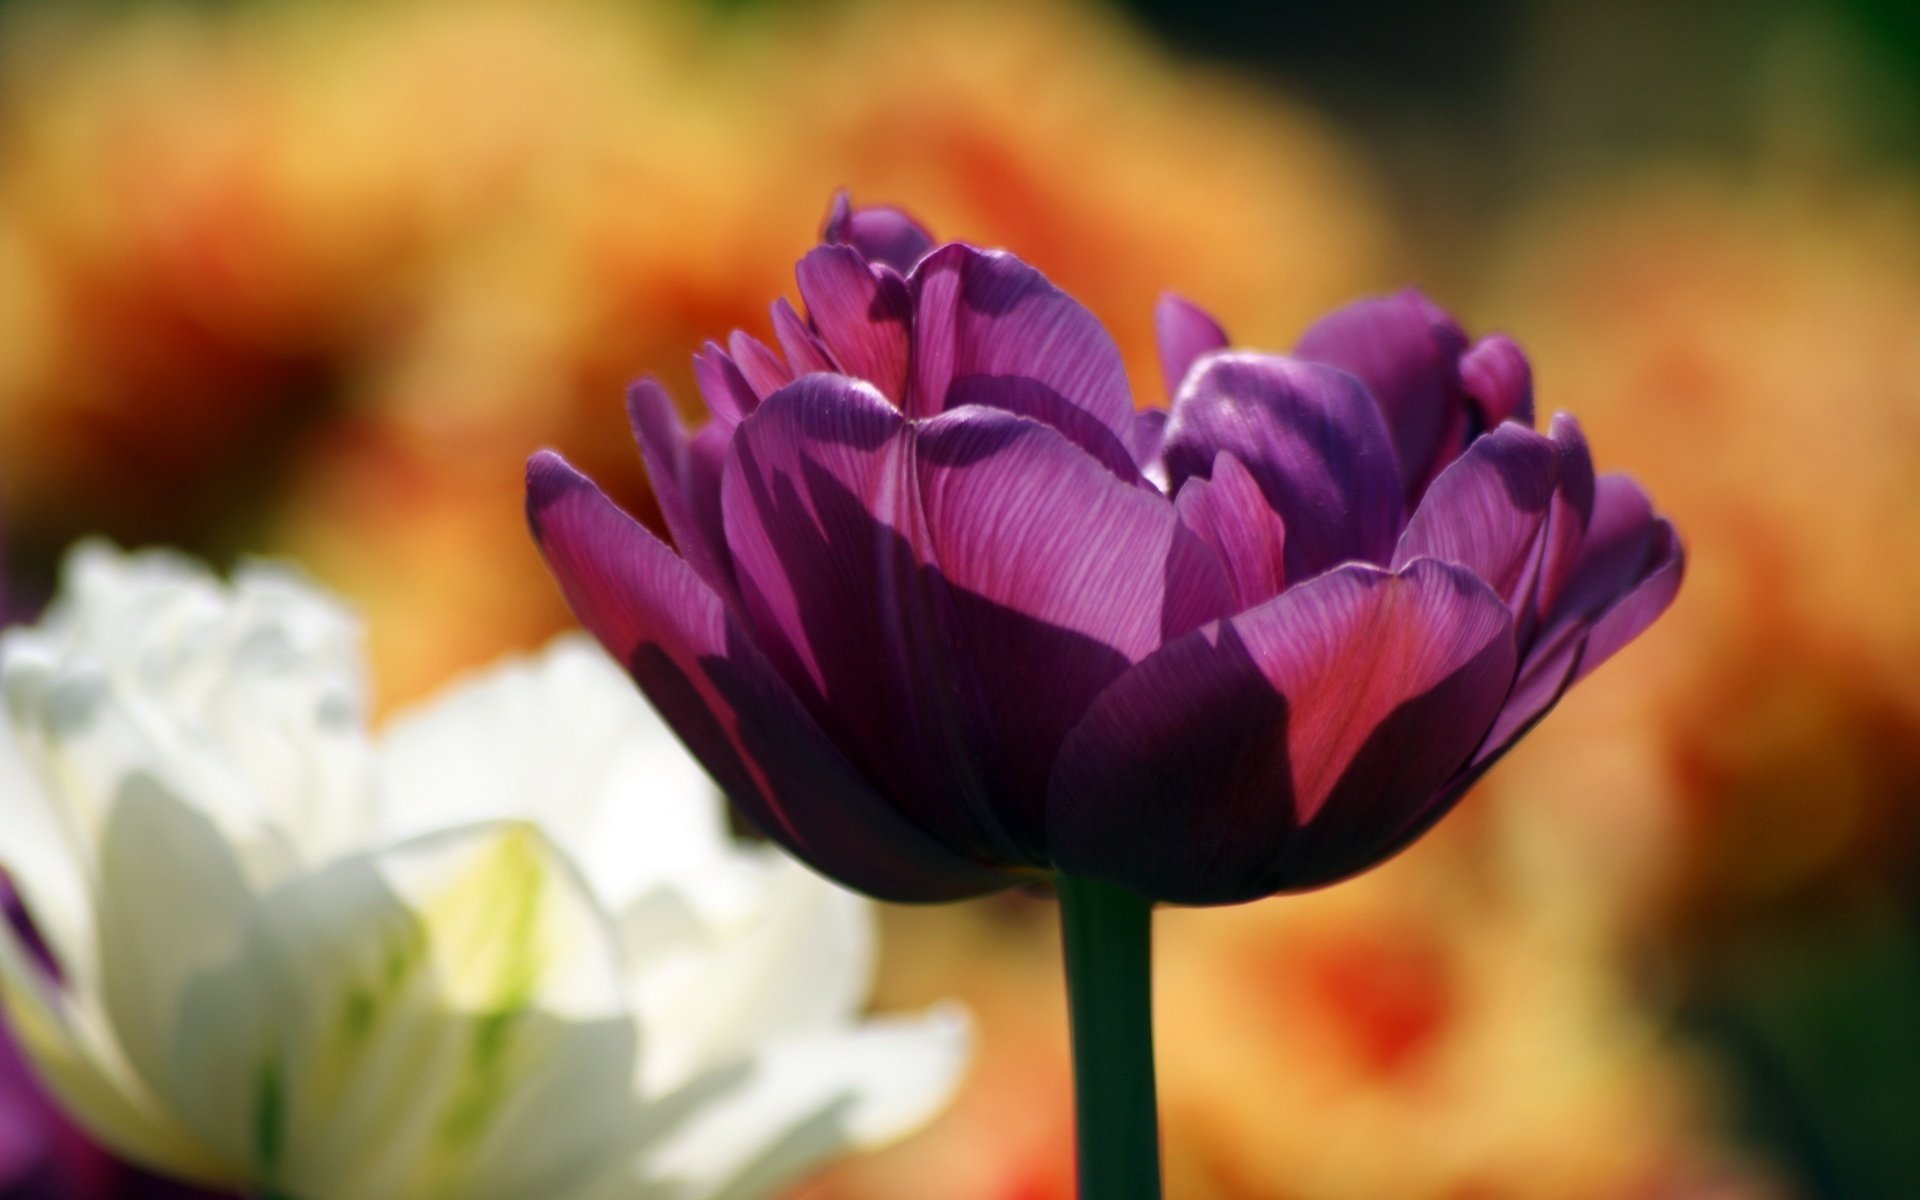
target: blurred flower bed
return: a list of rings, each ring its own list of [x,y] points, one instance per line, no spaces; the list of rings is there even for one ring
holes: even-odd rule
[[[10,559],[29,602],[77,534],[293,557],[365,608],[383,706],[570,624],[519,516],[525,454],[552,444],[643,515],[649,507],[619,403],[627,381],[648,372],[692,398],[686,349],[737,325],[765,334],[764,296],[794,291],[779,271],[811,242],[832,190],[909,205],[935,228],[1013,247],[1092,308],[1119,340],[1139,396],[1158,397],[1151,306],[1171,286],[1216,311],[1245,345],[1285,347],[1314,312],[1442,263],[1456,276],[1418,280],[1479,329],[1504,327],[1530,349],[1542,411],[1578,410],[1601,459],[1632,466],[1689,535],[1692,576],[1672,617],[1569,700],[1434,838],[1381,872],[1334,894],[1161,917],[1160,1025],[1171,1195],[1244,1200],[1669,1200],[1822,1194],[1797,1152],[1854,1153],[1851,1195],[1899,1196],[1900,1165],[1873,1135],[1905,1097],[1883,1051],[1915,971],[1912,864],[1920,832],[1920,339],[1920,193],[1895,180],[1793,186],[1697,169],[1647,172],[1515,201],[1472,251],[1435,255],[1402,241],[1361,149],[1325,120],[1247,82],[1177,61],[1103,10],[1065,4],[771,6],[727,15],[675,4],[402,2],[96,10],[25,5],[0,14],[0,491]],[[891,910],[879,1004],[898,1008],[961,995],[977,1013],[979,1058],[957,1108],[922,1137],[814,1182],[814,1199],[1042,1200],[1072,1195],[1065,1021],[1049,907],[1014,896],[948,910]],[[1882,960],[1895,983],[1836,1013],[1827,994]],[[1865,1043],[1821,1050],[1836,1026]]]

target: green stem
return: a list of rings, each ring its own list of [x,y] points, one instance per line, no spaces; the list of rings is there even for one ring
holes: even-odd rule
[[[1151,1012],[1151,901],[1124,890],[1092,880],[1063,876],[1058,879],[1074,1063],[1079,1200],[1159,1200],[1161,1192]]]

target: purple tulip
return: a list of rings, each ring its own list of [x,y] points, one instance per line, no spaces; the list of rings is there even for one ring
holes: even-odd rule
[[[696,377],[714,419],[690,438],[655,383],[634,387],[629,411],[677,555],[551,452],[529,463],[529,519],[575,614],[612,651],[751,821],[817,869],[881,898],[958,898],[1065,871],[1175,903],[1228,903],[1327,884],[1376,863],[1421,833],[1576,681],[1645,628],[1672,600],[1683,568],[1678,538],[1630,480],[1599,477],[1571,417],[1534,432],[1527,360],[1505,337],[1473,341],[1419,293],[1359,302],[1323,318],[1289,356],[1231,351],[1217,323],[1172,297],[1158,315],[1171,412],[1135,411],[1115,345],[1089,312],[1009,253],[935,242],[904,213],[839,204],[796,272],[806,314],[774,304],[775,349],[741,333],[696,355]]]

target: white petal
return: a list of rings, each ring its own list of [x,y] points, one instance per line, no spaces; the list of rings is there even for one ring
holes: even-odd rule
[[[871,986],[875,943],[871,903],[770,851],[752,856],[757,902],[724,924],[706,926],[698,939],[669,946],[627,944],[635,1001],[647,1031],[643,1075],[649,1094],[659,1094],[708,1066],[734,1059],[765,1040],[810,1034],[843,1026],[860,1008]]]
[[[683,1200],[749,1200],[768,1195],[841,1150],[874,1146],[916,1128],[946,1104],[958,1082],[970,1040],[966,1022],[958,1010],[942,1007],[920,1018],[873,1021],[856,1030],[772,1043],[747,1062],[718,1069],[685,1085],[688,1093],[702,1098],[685,1119],[665,1132],[637,1166],[645,1183],[644,1195]],[[616,1196],[612,1189],[595,1195]]]
[[[636,1041],[608,923],[570,866],[528,825],[497,824],[435,834],[382,853],[351,858],[283,886],[253,907],[239,953],[193,982],[175,1039],[175,1064],[160,1089],[167,1104],[262,1187],[321,1200],[414,1200],[457,1195],[481,1200],[570,1195],[590,1175],[627,1155],[640,1120],[632,1086]]]
[[[122,1156],[175,1176],[218,1186],[238,1185],[223,1161],[168,1114],[133,1073],[97,1010],[56,988],[10,925],[0,921],[0,1001],[18,1048],[30,1059],[40,1080],[70,1116],[96,1140]]]
[[[253,866],[263,872],[291,869],[293,855],[319,862],[365,836],[370,762],[364,739],[357,628],[333,603],[283,572],[253,567],[226,586],[180,559],[152,552],[125,557],[91,543],[72,555],[54,611],[38,627],[10,630],[0,645],[9,715],[28,766],[49,790],[83,843],[96,833],[112,795],[129,772],[152,771],[224,825],[258,830],[249,840],[279,849]]]
[[[672,883],[700,912],[731,910],[742,902],[738,883],[724,865],[733,852],[721,799],[705,774],[616,665],[591,640],[573,634],[556,639],[541,655],[492,668],[389,724],[380,753],[385,809],[382,820],[388,832],[411,832],[470,820],[506,818],[536,820],[579,863],[604,901],[619,910],[644,892]]]

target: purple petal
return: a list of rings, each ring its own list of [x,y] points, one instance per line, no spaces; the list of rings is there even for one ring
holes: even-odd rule
[[[1550,596],[1538,631],[1523,646],[1523,657],[1512,693],[1472,763],[1475,777],[1485,770],[1558,702],[1563,693],[1650,625],[1673,602],[1684,570],[1684,554],[1670,523],[1655,515],[1643,491],[1625,476],[1606,476],[1597,481],[1592,502],[1592,517],[1569,571],[1566,585]]]
[[[1514,659],[1509,613],[1497,598],[1465,569],[1422,559],[1395,575],[1355,563],[1291,589],[1258,608],[1187,635],[1138,664],[1103,693],[1063,745],[1049,795],[1047,836],[1057,867],[1182,903],[1227,903],[1329,883],[1376,863],[1411,813],[1420,812],[1477,745],[1508,687]]]
[[[953,654],[954,602],[945,583],[932,568],[913,475],[911,426],[872,386],[841,376],[813,375],[769,397],[736,433],[721,479],[723,516],[750,630],[758,644],[836,745],[915,822],[960,854],[980,862],[1017,863],[1036,857],[1008,829],[995,809],[1003,790],[994,770],[985,704],[964,655]]]
[[[755,635],[831,735],[917,822],[950,845],[982,861],[1044,865],[1040,803],[1056,743],[1100,688],[1171,635],[1219,615],[1230,607],[1219,571],[1158,494],[1123,483],[1049,427],[1004,412],[966,407],[916,426],[904,420],[872,389],[839,377],[814,376],[778,393],[740,428],[722,485],[726,523]]]
[[[931,556],[953,593],[959,645],[972,666],[993,721],[993,731],[1010,785],[1003,799],[1025,841],[1041,844],[1045,785],[1061,740],[1098,693],[1122,671],[1172,638],[1235,610],[1223,575],[1204,545],[1184,528],[1165,499],[1154,492],[1123,484],[1048,426],[992,409],[964,408],[928,422],[917,431],[915,459]]]
[[[771,318],[776,338],[795,376],[812,373],[838,373],[840,369],[821,342],[783,297],[775,301],[771,308]]]
[[[896,406],[901,405],[906,391],[911,303],[903,280],[890,272],[874,272],[854,249],[829,244],[812,250],[800,261],[795,273],[810,316],[823,340],[845,373],[872,383]]]
[[[1358,381],[1342,371],[1281,356],[1221,352],[1205,358],[1188,377],[1173,412],[1163,455],[1174,495],[1190,477],[1209,473],[1218,454],[1225,451],[1245,465],[1286,527],[1285,573],[1288,579],[1303,580],[1347,561],[1384,562],[1391,554],[1402,516],[1401,485],[1392,444],[1381,413]]]
[[[845,192],[835,196],[822,236],[825,243],[850,245],[869,261],[887,266],[904,276],[934,246],[933,238],[923,227],[901,210],[883,205],[853,209]]]
[[[1183,524],[1213,550],[1228,579],[1232,591],[1235,611],[1249,610],[1283,591],[1285,584],[1284,558],[1285,528],[1278,515],[1270,508],[1252,475],[1232,455],[1222,452],[1216,458],[1209,478],[1189,477],[1176,497],[1176,510]]]
[[[761,401],[793,380],[794,372],[786,362],[763,343],[742,331],[735,330],[730,336],[728,344],[730,355],[737,368]]]
[[[1513,420],[1531,427],[1534,421],[1531,366],[1519,346],[1506,336],[1495,334],[1479,339],[1460,360],[1459,369],[1465,393],[1476,405],[1483,428],[1493,428],[1506,421]]]
[[[529,462],[527,510],[534,537],[577,617],[629,669],[647,696],[733,801],[763,831],[822,872],[875,896],[903,900],[949,899],[993,890],[1013,881],[945,849],[886,803],[825,737],[708,587],[668,549],[557,456],[546,451]]]
[[[1155,324],[1159,357],[1169,404],[1177,396],[1181,383],[1194,361],[1203,353],[1226,348],[1228,341],[1226,333],[1211,315],[1179,296],[1167,292],[1160,297],[1155,309]]]
[[[1298,357],[1347,370],[1362,381],[1381,408],[1390,429],[1409,502],[1444,464],[1443,447],[1461,417],[1459,359],[1468,342],[1455,322],[1417,290],[1408,289],[1396,295],[1359,301],[1332,312],[1308,329],[1294,349]]]
[[[970,403],[1003,408],[1049,423],[1104,462],[1120,456],[1127,476],[1134,475],[1128,447],[1135,417],[1119,351],[1097,319],[1027,264],[1005,253],[950,243],[922,259],[910,282],[915,300],[909,416],[929,417]]]
[[[1555,494],[1556,456],[1554,442],[1519,425],[1506,424],[1478,439],[1434,480],[1401,535],[1393,560],[1396,569],[1417,558],[1429,557],[1466,567],[1491,587],[1517,615],[1530,599],[1541,556],[1542,535]]]
[[[758,406],[759,397],[735,363],[718,344],[710,341],[693,358],[693,369],[697,385],[706,404],[716,423],[729,430]]]
[[[1532,600],[1520,614],[1520,643],[1525,650],[1558,596],[1562,594],[1587,535],[1595,499],[1595,479],[1591,457],[1582,430],[1570,415],[1558,412],[1551,423],[1549,436],[1555,453],[1555,488],[1543,541],[1541,564]]]
[[[1164,409],[1148,408],[1136,412],[1127,447],[1137,468],[1144,473],[1158,464],[1165,438],[1169,415]],[[1156,482],[1164,484],[1164,477]]]
[[[701,578],[723,596],[734,594],[733,572],[720,517],[719,482],[727,438],[725,430],[710,426],[694,439],[687,438],[672,401],[655,380],[645,379],[629,388],[628,415],[658,505],[679,553]]]

